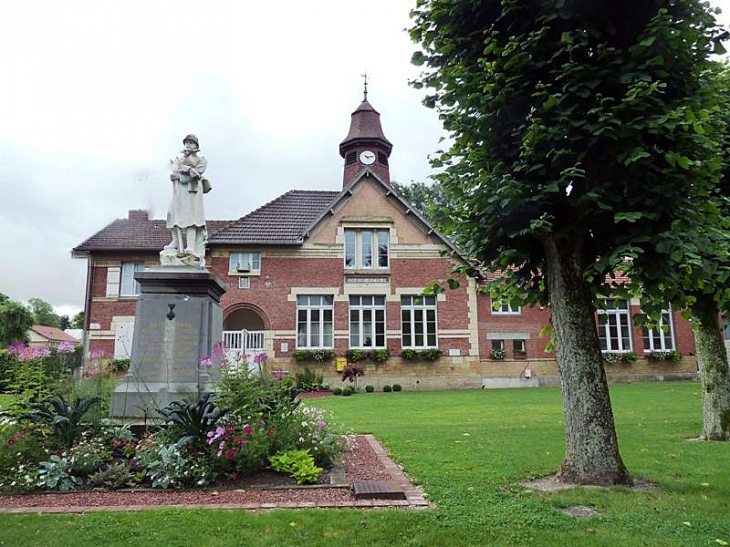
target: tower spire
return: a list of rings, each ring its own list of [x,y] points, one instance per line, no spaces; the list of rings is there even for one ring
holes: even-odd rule
[[[364,79],[364,95],[363,102],[367,102],[367,96],[368,92],[367,88],[368,84],[367,79],[367,73],[366,70],[362,76]]]

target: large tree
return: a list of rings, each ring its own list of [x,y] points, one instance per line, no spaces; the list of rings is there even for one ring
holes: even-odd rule
[[[13,342],[26,340],[28,329],[33,325],[33,321],[31,313],[25,306],[6,297],[5,299],[0,298],[0,348],[6,348]]]
[[[418,0],[411,35],[423,47],[413,58],[425,71],[415,85],[432,89],[425,105],[437,108],[455,143],[439,160],[447,168],[437,176],[456,205],[448,218],[456,241],[489,269],[503,271],[493,288],[514,301],[549,304],[563,395],[567,451],[559,473],[560,480],[586,484],[629,483],[630,477],[621,459],[594,315],[596,297],[612,291],[607,279],[625,259],[651,243],[652,234],[667,230],[676,216],[676,210],[690,195],[714,184],[717,179],[707,158],[707,136],[692,130],[701,76],[720,37],[712,15],[699,0],[679,0],[664,3],[651,0],[600,2],[588,0]]]
[[[32,314],[35,324],[40,325],[60,328],[61,324],[61,319],[59,315],[55,313],[53,306],[49,303],[39,298],[30,298],[28,301],[28,305]]]
[[[681,215],[666,232],[657,235],[654,246],[640,252],[630,264],[631,275],[645,297],[644,309],[655,317],[669,302],[676,308],[685,309],[694,321],[696,349],[703,395],[703,426],[700,439],[730,441],[730,372],[727,352],[724,344],[719,310],[730,308],[730,166],[730,67],[719,62],[705,76],[704,97],[705,108],[701,110],[701,124],[695,128],[714,137],[714,142],[709,141],[712,150],[721,163],[722,176],[718,185],[703,196],[692,196],[681,211]]]

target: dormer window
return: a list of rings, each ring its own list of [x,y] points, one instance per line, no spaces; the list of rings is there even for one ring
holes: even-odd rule
[[[389,251],[390,233],[388,229],[345,229],[345,269],[382,269],[389,268]]]
[[[229,254],[229,275],[260,274],[260,265],[261,261],[259,252],[237,252]]]

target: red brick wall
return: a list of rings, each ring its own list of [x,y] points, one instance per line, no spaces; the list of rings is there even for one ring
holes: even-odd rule
[[[270,257],[262,258],[260,276],[251,276],[249,289],[238,289],[238,276],[228,276],[228,259],[224,257],[215,257],[210,260],[210,270],[229,285],[229,290],[223,297],[221,302],[225,317],[231,309],[244,304],[265,314],[264,321],[271,330],[296,330],[296,302],[287,299],[292,287],[338,287],[341,295],[344,291],[345,267],[341,258],[305,258],[297,259]],[[395,259],[391,260],[391,290],[401,286],[424,288],[434,280],[448,276],[451,265],[447,259]],[[461,288],[447,292],[446,300],[438,302],[438,329],[468,329],[468,298],[466,282]],[[336,300],[334,307],[334,327],[336,331],[349,331],[349,303]],[[387,301],[386,306],[386,330],[401,330],[401,309],[399,301]],[[439,344],[444,354],[450,349],[460,349],[463,355],[468,354],[469,340],[440,336]],[[387,346],[395,355],[401,352],[400,337],[387,339]],[[279,352],[281,342],[289,342],[290,353],[296,348],[296,341],[292,339],[279,339],[275,345],[276,356],[287,356]],[[335,351],[342,355],[349,347],[348,340],[335,339]],[[383,285],[383,295],[389,288]],[[351,288],[349,293],[356,294]]]

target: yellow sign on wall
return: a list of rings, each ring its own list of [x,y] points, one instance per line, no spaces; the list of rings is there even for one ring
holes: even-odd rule
[[[344,369],[347,363],[347,361],[346,357],[339,357],[337,358],[336,359],[336,370],[341,373]]]

